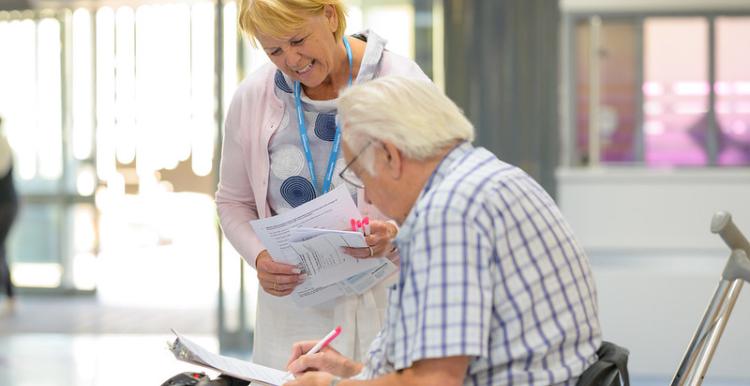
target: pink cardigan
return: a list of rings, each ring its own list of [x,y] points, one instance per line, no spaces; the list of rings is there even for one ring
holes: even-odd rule
[[[284,111],[282,101],[275,96],[273,81],[276,67],[269,63],[258,70],[242,82],[235,94],[226,117],[220,169],[220,179],[215,198],[222,228],[228,239],[239,253],[255,269],[255,259],[261,251],[265,249],[248,222],[252,220],[272,216],[267,197],[270,160],[268,149],[270,138],[281,123]],[[377,77],[388,75],[402,75],[415,78],[429,79],[413,61],[393,54],[386,50],[383,53]],[[366,204],[361,190],[358,195],[358,206],[363,213],[378,213],[376,209]]]

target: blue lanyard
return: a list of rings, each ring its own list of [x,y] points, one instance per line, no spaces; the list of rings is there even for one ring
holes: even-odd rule
[[[313,158],[311,153],[308,135],[301,103],[301,87],[299,81],[294,81],[294,93],[300,136],[305,153],[308,167],[314,189],[317,190],[318,185],[315,171]],[[324,194],[329,191],[339,151],[341,134],[339,125],[336,123],[336,130],[330,155],[327,169],[321,192]],[[349,64],[349,72],[348,85],[351,86],[352,82],[352,77],[353,61],[351,48],[345,36],[343,42],[345,46]]]

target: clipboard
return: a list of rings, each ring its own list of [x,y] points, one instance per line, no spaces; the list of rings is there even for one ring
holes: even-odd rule
[[[196,343],[188,339],[174,330],[171,331],[177,336],[173,343],[168,343],[168,348],[178,360],[210,369],[240,379],[252,382],[252,383],[267,386],[280,386],[289,381],[294,379],[292,374],[285,371],[279,370],[230,357],[220,355],[212,353]]]

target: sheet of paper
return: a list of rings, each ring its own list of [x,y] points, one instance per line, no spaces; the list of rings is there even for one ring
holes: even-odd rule
[[[336,283],[321,287],[310,286],[307,282],[299,286],[290,296],[297,305],[310,307],[334,299],[338,297],[347,295],[360,294],[368,290],[381,281],[397,271],[398,268],[389,260],[385,258],[371,259],[379,262],[379,265],[369,270]]]
[[[259,238],[271,255],[276,261],[292,264],[299,264],[299,258],[289,244],[290,231],[295,228],[303,227],[312,228],[333,229],[337,230],[349,228],[351,218],[361,218],[361,215],[345,186],[341,186],[313,200],[281,214],[268,218],[250,221],[251,225]]]
[[[383,262],[379,259],[357,259],[343,252],[341,247],[367,247],[364,236],[361,232],[320,230],[305,228],[300,231],[292,230],[291,235],[291,240],[300,240],[289,242],[290,247],[298,257],[301,269],[307,274],[311,286],[321,287],[345,280],[351,277],[380,266]]]
[[[298,207],[281,214],[268,218],[256,220],[249,222],[275,261],[296,265],[308,272],[308,280],[301,284],[287,298],[302,307],[310,307],[346,295],[361,294],[397,270],[394,264],[384,258],[359,260],[340,253],[338,246],[346,245],[365,247],[364,237],[357,232],[337,231],[350,228],[350,219],[362,217],[348,191],[343,185],[330,192]],[[294,234],[297,241],[291,242]]]
[[[326,234],[340,235],[345,238],[356,247],[366,247],[367,245],[363,233],[358,231],[346,231],[305,227],[290,229],[290,242],[298,242],[321,235]]]
[[[245,361],[212,353],[201,346],[173,330],[173,333],[177,336],[180,349],[176,352],[172,351],[178,359],[191,363],[211,368],[225,374],[238,378],[250,381],[259,381],[266,384],[274,386],[280,385],[294,378],[287,372],[271,368]]]

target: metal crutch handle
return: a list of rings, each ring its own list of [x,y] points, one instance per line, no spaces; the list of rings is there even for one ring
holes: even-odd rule
[[[722,282],[729,284],[728,289],[719,303],[719,307],[714,316],[714,322],[707,331],[706,340],[698,356],[695,370],[691,385],[701,385],[728,320],[731,314],[744,281],[750,281],[750,260],[747,259],[750,252],[750,244],[746,238],[733,222],[730,213],[721,211],[715,214],[711,223],[711,230],[722,238],[732,251],[722,276]]]
[[[720,236],[733,252],[728,261],[717,289],[696,331],[691,340],[684,357],[670,385],[675,386],[689,385],[694,386],[701,385],[717,345],[742,287],[743,281],[740,277],[750,282],[747,256],[750,255],[750,244],[733,222],[730,213],[721,211],[714,214],[711,223],[711,232]]]
[[[740,249],[745,251],[746,255],[750,256],[750,243],[736,226],[732,220],[732,216],[729,212],[721,211],[714,214],[711,223],[711,232],[719,235],[729,247],[732,250]]]

